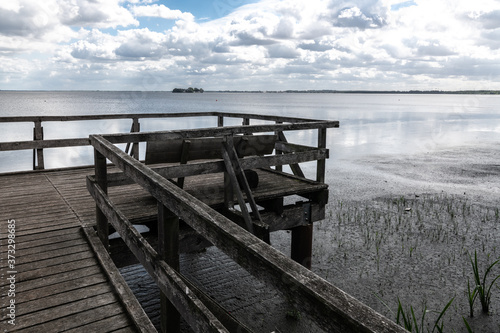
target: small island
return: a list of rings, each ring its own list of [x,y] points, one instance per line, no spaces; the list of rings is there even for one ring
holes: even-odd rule
[[[202,93],[205,91],[201,88],[196,88],[190,87],[186,89],[182,88],[174,88],[172,92],[175,93]]]

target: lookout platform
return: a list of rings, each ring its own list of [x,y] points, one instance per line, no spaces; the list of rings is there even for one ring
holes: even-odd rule
[[[325,161],[329,156],[326,141],[327,128],[338,127],[338,122],[294,118],[210,112],[212,113],[60,117],[28,117],[0,118],[0,122],[34,122],[34,141],[0,143],[0,151],[32,149],[34,171],[0,175],[0,235],[2,254],[1,273],[14,276],[15,281],[1,280],[3,301],[15,301],[15,311],[2,304],[2,329],[15,332],[47,331],[152,332],[157,331],[117,268],[139,262],[160,291],[161,331],[180,332],[180,317],[195,332],[253,332],[252,325],[233,315],[181,270],[180,253],[215,246],[231,261],[241,267],[264,284],[277,290],[297,313],[306,316],[322,330],[329,332],[405,332],[402,328],[380,315],[310,271],[313,223],[323,219],[328,198],[328,185],[324,183]],[[132,121],[131,133],[95,135],[78,139],[44,140],[42,122],[122,119],[129,117]],[[94,148],[94,166],[44,171],[44,148],[90,145]],[[217,127],[140,133],[139,117],[151,118],[196,117],[216,117]],[[290,230],[291,254],[285,256],[270,245],[270,233],[279,230]],[[285,132],[312,131],[317,135],[317,146],[290,143]],[[307,178],[300,163],[315,163],[315,176]],[[223,126],[226,118],[242,118],[241,126]],[[145,159],[140,159],[139,144],[146,144]],[[11,261],[7,257],[9,245],[14,245]],[[9,323],[9,313],[15,315],[15,326]],[[5,296],[13,286],[16,295]]]

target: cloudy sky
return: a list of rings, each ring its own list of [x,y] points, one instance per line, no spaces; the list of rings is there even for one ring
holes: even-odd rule
[[[176,87],[201,87],[207,90],[365,89],[374,90],[423,90],[500,89],[500,0],[259,0],[209,0],[205,1],[181,0],[169,1],[137,0],[1,0],[0,5],[0,90],[170,90]]]

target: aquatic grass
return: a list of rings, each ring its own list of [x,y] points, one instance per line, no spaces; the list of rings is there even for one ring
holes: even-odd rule
[[[418,319],[412,306],[411,305],[409,309],[405,310],[398,296],[398,307],[396,317],[396,323],[404,328],[410,332],[420,333],[424,332],[425,317],[428,310],[425,304],[420,318]],[[454,300],[454,296],[445,306],[435,321],[431,332],[434,333],[437,329],[437,332],[442,333],[444,325],[442,319],[444,315]]]
[[[477,294],[479,298],[482,308],[483,313],[487,313],[488,315],[491,301],[491,289],[495,283],[500,277],[500,275],[498,275],[493,279],[491,283],[487,284],[487,279],[493,268],[500,260],[498,259],[490,265],[487,268],[482,278],[482,280],[479,272],[477,256],[477,250],[474,253],[474,259],[470,255],[470,260],[472,267],[474,276],[474,280],[476,284]]]
[[[462,317],[468,333],[473,333],[473,331],[470,326],[468,322],[465,317]]]
[[[467,297],[469,305],[469,309],[470,313],[469,314],[471,318],[474,316],[474,304],[476,299],[478,295],[477,291],[479,290],[477,288],[473,288],[471,292],[470,283],[470,282],[468,279],[467,284]]]

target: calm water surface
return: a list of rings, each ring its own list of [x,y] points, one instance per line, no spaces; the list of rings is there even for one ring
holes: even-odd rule
[[[330,129],[328,133],[328,146],[331,150],[331,161],[349,160],[375,154],[379,155],[408,154],[430,152],[455,147],[497,143],[500,138],[500,96],[446,95],[350,94],[279,94],[229,93],[173,94],[169,92],[7,92],[0,92],[0,116],[14,116],[27,115],[31,116],[136,113],[159,113],[212,111],[269,114],[333,120],[340,120],[340,129]],[[129,132],[131,124],[128,120],[76,122],[68,123],[43,123],[45,139],[59,138],[85,137],[93,133]],[[68,166],[92,163],[92,150],[89,146],[65,149],[45,149],[45,162],[47,168]],[[176,121],[168,120],[141,120],[141,131],[217,126],[214,119],[185,118]],[[0,152],[0,172],[32,169],[32,151]],[[0,124],[0,141],[32,140],[33,123],[13,124]],[[315,144],[316,134],[313,130],[295,134],[291,141],[307,144]]]

